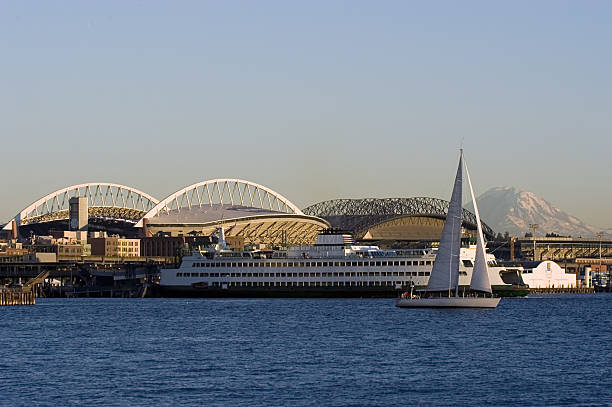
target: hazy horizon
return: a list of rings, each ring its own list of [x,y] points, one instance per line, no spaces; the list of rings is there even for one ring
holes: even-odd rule
[[[553,1],[497,3],[482,1],[452,2],[230,2],[76,2],[52,3],[36,1],[26,3],[3,2],[0,17],[0,43],[5,54],[0,69],[0,102],[3,161],[1,224],[33,201],[57,189],[83,182],[112,182],[137,188],[160,199],[188,184],[215,178],[242,178],[270,187],[302,208],[323,200],[339,198],[428,196],[449,199],[460,145],[464,146],[477,196],[492,187],[511,186],[531,192],[585,222],[599,228],[612,228],[609,151],[612,146],[612,95],[610,51],[612,3],[597,0],[586,3]]]

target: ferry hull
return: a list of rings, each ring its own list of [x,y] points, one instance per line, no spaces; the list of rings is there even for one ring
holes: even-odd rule
[[[191,287],[167,287],[161,286],[161,293],[162,297],[180,297],[220,298],[224,297],[245,298],[392,298],[397,297],[398,291],[390,287],[351,287],[350,289],[346,287],[229,287],[225,289],[217,287],[200,288],[198,289]]]
[[[233,297],[250,298],[361,298],[397,298],[398,294],[406,290],[400,290],[390,287],[351,287],[229,287],[225,289],[218,287],[197,288],[188,286],[161,286],[161,297],[190,298],[198,297],[205,298]],[[504,287],[498,291],[494,287],[493,292],[500,297],[506,297],[523,296],[527,295],[528,290],[520,289],[511,289]]]
[[[491,298],[467,297],[438,297],[436,298],[430,298],[406,299],[398,298],[396,301],[396,307],[407,308],[496,308],[499,303],[500,299],[496,297]]]

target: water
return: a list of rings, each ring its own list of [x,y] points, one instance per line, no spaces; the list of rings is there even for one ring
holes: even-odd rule
[[[502,405],[589,405],[612,404],[612,294],[545,296],[522,299],[503,299],[496,310],[450,310],[396,309],[390,299],[42,299],[34,307],[0,307],[0,405],[14,406],[71,405],[182,405],[315,406]]]

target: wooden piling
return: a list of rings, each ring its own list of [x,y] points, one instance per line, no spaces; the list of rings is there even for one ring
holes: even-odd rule
[[[25,291],[20,288],[0,288],[0,306],[30,305],[34,305],[35,303],[36,296],[34,291]]]

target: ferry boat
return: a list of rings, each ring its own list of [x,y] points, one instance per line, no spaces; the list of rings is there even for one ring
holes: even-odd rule
[[[221,231],[218,246],[195,250],[189,256],[184,256],[178,268],[161,270],[160,285],[163,296],[231,297],[396,297],[399,292],[426,287],[436,255],[436,248],[412,250],[384,250],[376,246],[355,245],[351,235],[335,231],[325,231],[318,235],[316,243],[312,246],[298,246],[282,251],[257,250],[245,251],[228,250]],[[486,254],[489,265],[489,278],[494,291],[498,296],[523,296],[528,294],[528,289],[505,283],[500,276],[505,267],[498,265],[493,254]],[[460,248],[459,291],[469,289],[476,250],[476,245]]]

